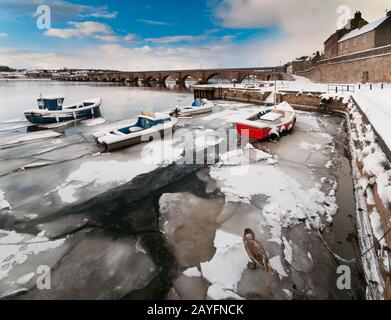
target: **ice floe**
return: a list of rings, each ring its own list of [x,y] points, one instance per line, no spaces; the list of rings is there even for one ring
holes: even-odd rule
[[[5,194],[0,188],[0,210],[5,209],[11,209],[11,207],[10,203],[6,200],[5,195]]]
[[[214,242],[214,246],[216,247],[216,253],[210,261],[201,263],[201,270],[203,277],[207,279],[212,284],[224,290],[236,290],[238,282],[240,281],[243,272],[247,267],[249,259],[243,247],[243,242],[242,238],[236,235],[228,233],[222,230],[217,230]]]
[[[53,240],[52,242],[41,233],[33,237],[29,235],[16,233],[15,231],[0,230],[0,280],[6,278],[15,266],[25,263],[29,258],[29,256],[37,255],[41,252],[49,251],[61,246],[64,243],[65,239]]]
[[[60,133],[48,130],[49,131],[43,131],[24,134],[21,134],[16,136],[6,137],[1,139],[1,144],[4,145],[10,145],[15,144],[32,141],[42,139],[54,138],[62,135]]]

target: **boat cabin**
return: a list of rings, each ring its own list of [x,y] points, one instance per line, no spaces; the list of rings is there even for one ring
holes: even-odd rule
[[[39,109],[45,109],[53,111],[60,110],[62,110],[63,102],[65,98],[61,96],[56,96],[44,97],[40,96],[37,100]]]
[[[136,132],[148,129],[154,126],[168,122],[172,121],[171,120],[170,116],[158,117],[153,117],[155,118],[145,115],[139,115],[137,122],[135,125],[130,126],[119,129],[112,132],[111,133],[119,135],[123,134],[127,134]]]
[[[208,101],[205,99],[199,99],[201,98],[194,100],[191,105],[191,107],[200,107],[205,105],[205,103],[206,105]]]

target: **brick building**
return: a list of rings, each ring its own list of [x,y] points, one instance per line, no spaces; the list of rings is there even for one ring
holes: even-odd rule
[[[338,56],[338,41],[354,29],[361,28],[369,23],[363,18],[361,12],[357,11],[355,14],[354,18],[349,20],[349,21],[344,28],[338,30],[331,35],[324,43],[324,58],[326,59]]]
[[[391,10],[386,16],[378,20],[364,26],[360,28],[357,28],[346,34],[338,41],[338,56],[354,53],[374,48],[385,46],[391,44]]]
[[[287,64],[287,73],[290,74],[294,74],[298,71],[301,71],[309,69],[315,65],[316,63],[322,59],[322,57],[319,52],[320,51],[318,51],[311,56],[305,56],[298,58],[295,60]]]

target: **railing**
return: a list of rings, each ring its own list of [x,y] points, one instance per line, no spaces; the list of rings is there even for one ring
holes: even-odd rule
[[[355,85],[334,84],[328,84],[327,89],[328,93],[332,92],[333,93],[342,93],[346,92],[349,93],[354,93],[355,91]]]
[[[277,87],[279,91],[284,90],[288,90],[289,88],[289,84],[287,83],[281,83],[280,85],[279,83]]]

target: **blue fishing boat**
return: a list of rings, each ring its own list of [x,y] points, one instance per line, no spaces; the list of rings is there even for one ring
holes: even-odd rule
[[[60,96],[48,96],[44,97],[41,96],[37,99],[38,103],[38,109],[25,110],[24,113],[27,120],[34,124],[49,124],[62,122],[82,119],[86,119],[98,117],[101,117],[100,107],[102,103],[102,99],[98,98],[87,100],[68,106],[63,106],[64,97]]]

